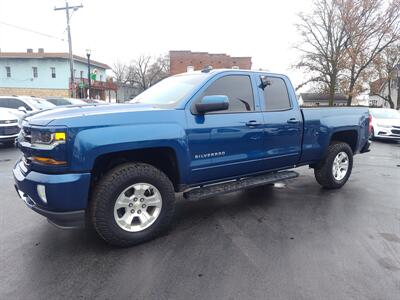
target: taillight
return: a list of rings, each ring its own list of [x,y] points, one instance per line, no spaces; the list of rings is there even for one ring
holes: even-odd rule
[[[370,135],[372,131],[372,116],[370,113],[369,118],[369,120],[368,131]]]

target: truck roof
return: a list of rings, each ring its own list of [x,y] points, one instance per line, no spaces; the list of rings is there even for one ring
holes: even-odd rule
[[[267,71],[256,70],[236,69],[230,69],[227,68],[223,69],[205,69],[182,73],[173,76],[177,76],[191,74],[206,74],[215,75],[220,73],[229,72],[250,73],[254,73],[258,74],[262,73],[266,75],[277,76],[283,76],[287,77],[287,75],[278,73],[274,73]]]

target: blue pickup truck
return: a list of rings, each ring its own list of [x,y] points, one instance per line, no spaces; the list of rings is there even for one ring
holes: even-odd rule
[[[92,226],[106,242],[119,246],[129,246],[154,238],[167,228],[173,217],[176,193],[183,193],[183,199],[198,200],[215,195],[272,183],[297,176],[292,168],[307,165],[314,169],[316,180],[325,188],[334,189],[342,187],[349,178],[353,163],[353,154],[369,152],[369,113],[367,108],[324,108],[300,109],[294,90],[287,76],[263,72],[238,70],[206,70],[182,74],[170,77],[153,86],[126,104],[72,106],[41,112],[25,119],[16,145],[24,153],[13,169],[16,189],[19,195],[31,209],[44,216],[52,223],[62,228]]]

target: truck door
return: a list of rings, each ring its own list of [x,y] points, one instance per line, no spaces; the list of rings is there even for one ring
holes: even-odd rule
[[[264,141],[266,165],[266,169],[272,169],[281,168],[289,166],[294,166],[300,160],[303,128],[303,119],[294,93],[287,89],[290,83],[286,78],[261,75],[257,77],[258,83],[258,91],[262,103],[261,105],[263,113],[264,125]]]
[[[226,95],[229,99],[229,106],[227,110],[207,113],[203,115],[194,114],[189,111],[187,112],[188,126],[189,130],[187,134],[192,164],[191,168],[192,182],[199,182],[210,181],[242,175],[259,171],[263,168],[259,161],[264,157],[263,124],[263,117],[255,93],[257,92],[254,80],[249,75],[239,74],[221,75],[221,76],[206,85],[196,98],[193,104],[205,96],[214,95]]]

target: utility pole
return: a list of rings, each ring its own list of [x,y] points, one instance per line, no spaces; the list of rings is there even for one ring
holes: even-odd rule
[[[72,9],[75,11],[83,7],[82,4],[78,6],[69,6],[68,1],[66,1],[66,3],[65,7],[58,7],[60,8],[55,7],[54,10],[65,10],[66,12],[67,28],[68,36],[69,52],[70,70],[71,90],[71,95],[74,99],[76,96],[75,82],[74,73],[74,64],[73,57],[72,44],[70,26],[70,17],[69,10]]]

